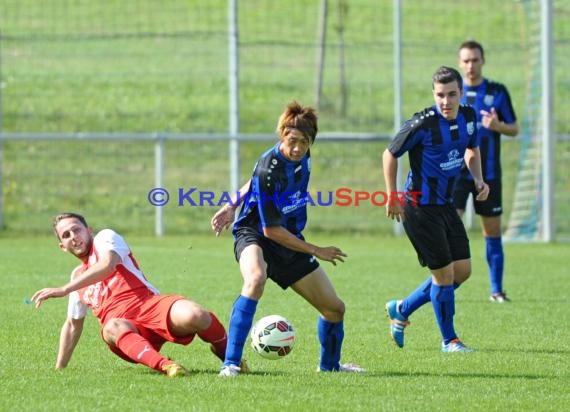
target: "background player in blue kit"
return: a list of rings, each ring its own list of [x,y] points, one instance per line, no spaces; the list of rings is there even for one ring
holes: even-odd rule
[[[255,166],[252,178],[239,192],[242,199],[234,199],[215,214],[211,222],[213,230],[218,234],[233,223],[234,249],[244,282],[240,295],[233,305],[228,331],[228,345],[220,377],[234,377],[244,372],[239,366],[242,358],[243,348],[253,321],[258,301],[261,297],[268,277],[284,289],[290,287],[319,311],[318,326],[318,337],[322,348],[318,371],[364,372],[355,364],[340,364],[341,348],[344,336],[343,322],[345,307],[316,258],[335,264],[347,255],[335,246],[322,247],[306,242],[302,234],[307,220],[306,204],[308,183],[310,176],[310,146],[314,143],[317,132],[317,117],[314,109],[292,102],[280,116],[277,129],[280,141],[262,155]],[[234,224],[235,210],[239,203],[244,203]]]
[[[501,140],[501,134],[512,137],[516,136],[519,130],[508,90],[503,84],[484,78],[482,72],[482,67],[485,63],[484,51],[482,46],[478,42],[471,40],[461,44],[459,48],[459,65],[463,73],[464,79],[462,103],[469,104],[475,109],[477,116],[483,177],[490,187],[490,194],[487,200],[474,203],[475,212],[481,216],[482,227],[486,245],[486,258],[489,268],[491,292],[490,301],[503,303],[509,300],[503,288],[504,255],[502,244],[502,231],[501,227],[502,201],[501,162],[500,156]],[[476,194],[474,182],[468,170],[464,169],[456,184],[454,196],[455,206],[461,216],[465,210],[470,192]]]
[[[405,192],[421,192],[416,205],[413,198],[406,199],[403,208],[398,201],[388,202],[386,206],[387,217],[403,221],[405,231],[417,253],[421,265],[429,268],[432,275],[403,301],[391,300],[385,306],[391,322],[390,332],[398,347],[404,346],[404,329],[411,314],[422,305],[431,301],[435,315],[442,337],[442,352],[465,352],[472,351],[459,340],[454,328],[455,299],[454,290],[470,276],[471,268],[469,241],[463,224],[453,205],[452,196],[454,183],[459,174],[464,160],[473,175],[478,194],[476,200],[485,200],[490,189],[482,177],[475,112],[471,107],[460,105],[462,90],[462,77],[454,68],[442,66],[433,74],[432,85],[435,105],[417,113],[405,123],[383,154],[383,168],[387,192],[392,194],[398,190],[396,183],[398,158],[408,151],[411,169],[405,187]]]

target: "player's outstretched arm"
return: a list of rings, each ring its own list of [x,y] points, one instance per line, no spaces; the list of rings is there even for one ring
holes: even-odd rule
[[[74,291],[86,286],[96,283],[103,280],[113,272],[118,264],[121,263],[121,258],[116,252],[109,250],[101,253],[98,261],[81,274],[62,287],[50,288],[46,288],[36,291],[33,295],[31,299],[37,309],[45,299],[63,297]]]
[[[61,329],[58,353],[55,368],[60,369],[65,368],[68,364],[75,348],[79,340],[83,330],[84,318],[78,319],[67,318]]]

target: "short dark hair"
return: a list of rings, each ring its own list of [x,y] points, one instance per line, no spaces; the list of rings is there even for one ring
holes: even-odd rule
[[[316,138],[318,130],[318,124],[316,110],[309,106],[303,106],[296,101],[293,101],[288,104],[286,109],[281,115],[278,121],[277,132],[281,138],[284,136],[292,129],[296,129],[309,139],[310,143],[312,144]]]
[[[459,51],[465,48],[466,49],[476,49],[480,50],[481,58],[484,59],[484,50],[482,45],[478,42],[474,40],[467,40],[461,44],[458,50]]]
[[[463,88],[463,82],[461,74],[455,69],[447,66],[442,66],[437,69],[432,78],[432,88],[435,83],[446,84],[455,81],[457,82],[460,90]]]
[[[78,220],[86,227],[88,227],[85,217],[77,213],[71,212],[65,212],[59,214],[54,217],[53,222],[53,229],[56,236],[59,240],[59,236],[56,230],[56,227],[58,223],[62,220],[70,218],[74,218]]]

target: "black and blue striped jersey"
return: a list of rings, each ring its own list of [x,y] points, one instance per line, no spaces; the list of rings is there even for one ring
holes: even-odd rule
[[[242,206],[233,228],[234,238],[237,230],[241,227],[250,227],[255,229],[262,235],[264,227],[281,226],[300,238],[307,221],[307,215],[306,206],[308,197],[307,191],[310,174],[310,151],[299,161],[292,161],[285,158],[280,152],[278,143],[262,155],[255,165],[248,193],[244,197]]]
[[[460,105],[456,119],[447,121],[438,111],[435,105],[423,110],[404,123],[402,127],[390,144],[388,150],[397,158],[408,152],[410,164],[410,169],[404,190],[408,193],[415,192],[421,192],[416,198],[419,205],[440,205],[452,203],[453,198],[453,191],[455,180],[460,173],[466,148],[475,148],[479,144],[477,134],[476,115],[473,108],[465,105]],[[413,200],[413,196],[407,195],[408,199]]]
[[[480,147],[483,177],[485,181],[500,179],[501,175],[500,149],[501,145],[501,134],[486,128],[481,125],[482,116],[479,111],[483,110],[490,112],[493,107],[497,113],[499,120],[509,124],[516,122],[516,116],[508,90],[503,84],[486,79],[479,85],[473,86],[463,85],[463,94],[461,102],[470,105],[475,109],[478,125],[478,134],[480,141]],[[462,177],[473,179],[468,170],[465,167],[462,173]]]

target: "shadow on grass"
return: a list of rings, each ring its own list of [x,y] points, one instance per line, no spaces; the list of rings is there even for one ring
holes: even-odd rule
[[[290,372],[290,373],[278,371],[269,371],[257,370],[246,373],[239,376],[273,376],[278,377],[289,376],[294,373]],[[187,368],[190,374],[186,377],[191,377],[194,375],[208,375],[217,376],[219,373],[219,369],[209,369]],[[163,375],[156,371],[149,368],[143,368],[135,370],[137,374],[146,375],[161,376]],[[132,372],[132,370],[128,372]]]
[[[333,375],[361,377],[364,379],[375,378],[429,377],[438,378],[436,377],[463,378],[467,379],[476,378],[514,379],[526,379],[530,380],[551,379],[560,379],[560,375],[550,374],[527,374],[505,373],[481,372],[447,372],[447,373],[419,371],[368,371],[364,373],[345,374],[341,373],[336,374],[334,373],[321,374],[325,376],[335,376]],[[244,377],[286,377],[296,374],[292,372],[290,373],[279,371],[262,371],[258,370],[245,374],[239,376]],[[190,374],[185,378],[191,378],[195,375],[206,375],[218,376],[218,370],[206,369],[189,369]],[[160,374],[150,369],[136,371],[138,374],[160,376]],[[321,375],[315,372],[315,376]]]
[[[504,352],[513,353],[522,353],[553,355],[552,354],[566,355],[570,354],[570,350],[560,349],[535,349],[531,348],[513,349],[491,349],[479,348],[476,352],[483,353],[494,353],[492,352],[501,353],[506,353]]]
[[[560,379],[560,376],[552,374],[546,374],[542,375],[538,374],[511,374],[486,372],[482,373],[476,372],[456,372],[444,373],[418,372],[385,371],[387,372],[369,373],[363,375],[370,377],[376,377],[380,378],[385,377],[438,377],[461,378],[478,378],[515,379]]]

